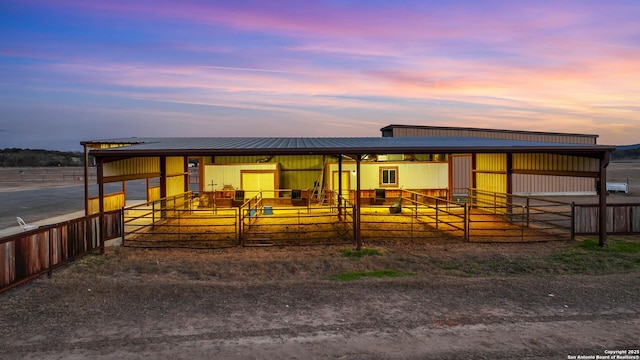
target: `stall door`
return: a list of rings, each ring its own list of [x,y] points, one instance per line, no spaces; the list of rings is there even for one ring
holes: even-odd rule
[[[242,171],[242,188],[245,192],[245,199],[251,198],[258,194],[259,191],[262,191],[262,198],[274,198],[275,180],[275,173],[271,171],[267,172],[254,171],[250,172]]]

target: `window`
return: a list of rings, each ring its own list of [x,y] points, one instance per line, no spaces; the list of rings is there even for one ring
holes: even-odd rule
[[[380,170],[380,178],[379,180],[380,186],[397,186],[398,184],[398,179],[397,175],[398,169],[397,167],[381,167]]]

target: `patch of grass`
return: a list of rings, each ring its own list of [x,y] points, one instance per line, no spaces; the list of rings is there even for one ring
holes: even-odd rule
[[[623,253],[640,253],[640,242],[636,242],[615,240],[609,240],[606,247],[600,247],[598,241],[593,239],[586,239],[580,243],[580,247],[586,249],[590,250],[605,251]]]
[[[581,274],[596,275],[617,273],[640,269],[640,242],[636,242],[610,239],[607,247],[600,247],[597,240],[588,239],[579,243],[573,244],[558,252],[540,257],[524,256],[509,256],[499,255],[486,258],[471,258],[448,260],[440,264],[440,268],[448,272],[465,276],[512,276],[532,274],[542,275],[559,274]]]
[[[342,249],[338,251],[347,257],[355,257],[360,258],[366,256],[375,256],[380,255],[380,251],[375,249],[370,249],[366,248],[361,250],[343,249]]]
[[[389,270],[370,271],[364,272],[350,272],[337,275],[331,278],[332,280],[341,281],[351,281],[358,280],[365,277],[374,278],[394,277],[398,277],[413,276],[413,275],[394,270],[387,269]]]

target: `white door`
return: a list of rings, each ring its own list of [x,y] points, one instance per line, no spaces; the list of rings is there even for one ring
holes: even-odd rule
[[[246,172],[242,171],[242,188],[245,192],[245,199],[251,198],[258,194],[259,191],[262,191],[262,198],[274,198],[275,182],[275,176],[274,172]]]

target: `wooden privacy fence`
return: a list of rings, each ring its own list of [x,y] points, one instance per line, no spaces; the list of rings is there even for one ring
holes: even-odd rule
[[[46,273],[50,275],[52,270],[100,248],[104,245],[104,241],[121,236],[121,211],[113,211],[105,214],[105,239],[101,239],[100,223],[98,214],[42,227],[0,239],[0,293]]]
[[[607,234],[620,235],[635,235],[640,234],[640,204],[607,204],[607,228],[606,230]],[[590,235],[599,233],[599,223],[598,219],[599,213],[599,208],[597,204],[574,204],[572,217],[574,222],[574,235]]]

